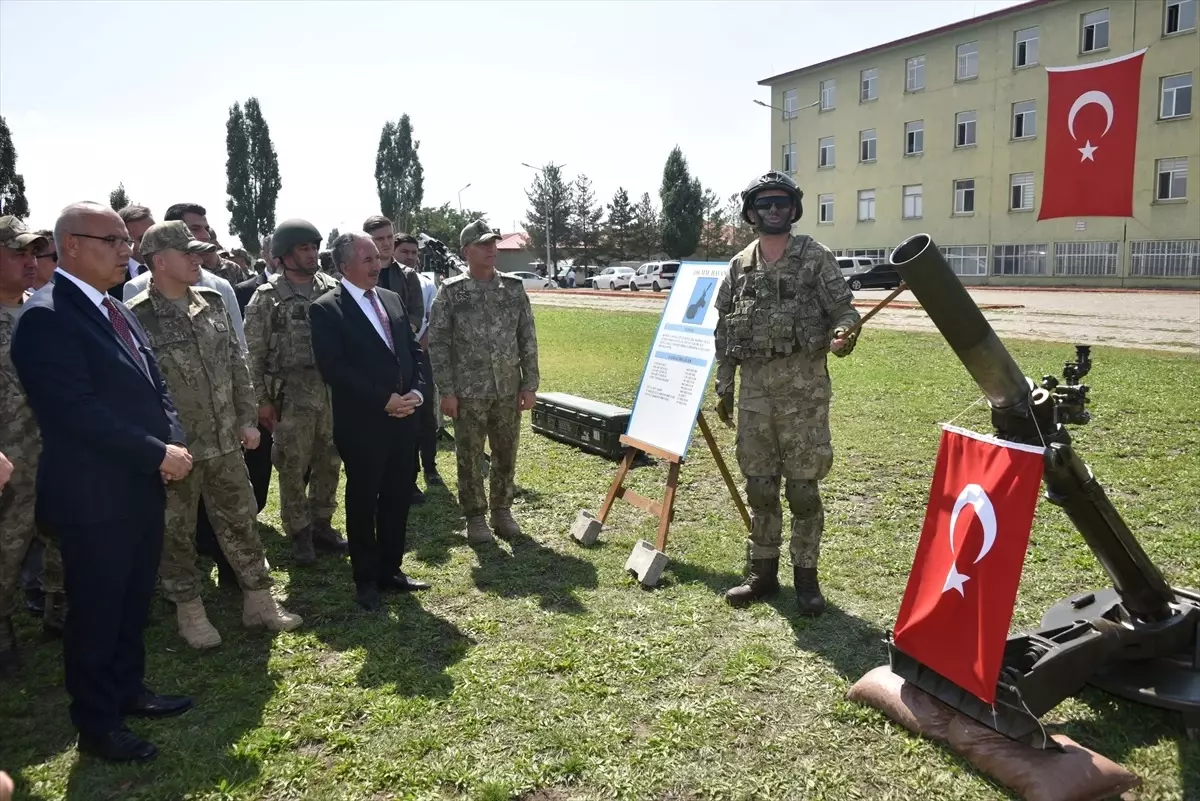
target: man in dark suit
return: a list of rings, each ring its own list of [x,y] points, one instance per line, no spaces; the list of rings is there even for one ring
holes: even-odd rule
[[[272,430],[259,422],[260,444],[258,448],[244,451],[244,456],[259,512],[265,507],[269,491],[272,467],[272,449],[273,443]],[[244,315],[245,309],[258,287],[267,282],[268,272],[264,270],[247,280],[235,285],[234,290],[239,308]],[[263,253],[270,259],[271,237],[267,236],[263,241]]]
[[[331,387],[334,441],[346,471],[345,505],[350,557],[358,604],[371,612],[381,607],[380,590],[402,592],[428,588],[427,584],[411,579],[401,571],[410,501],[417,418],[414,412],[424,402],[422,356],[398,294],[377,287],[381,267],[377,248],[367,235],[352,232],[340,235],[332,245],[335,267],[344,277],[339,285],[312,303],[309,313],[313,350],[322,378]]]
[[[154,695],[144,684],[145,650],[143,637],[164,540],[165,481],[178,480],[190,473],[191,461],[173,402],[166,390],[144,332],[129,310],[106,294],[127,272],[132,241],[120,216],[105,205],[79,202],[64,209],[53,230],[60,262],[55,281],[33,295],[25,305],[13,335],[12,359],[42,433],[43,445],[37,480],[37,516],[58,535],[71,607],[65,624],[63,652],[71,718],[79,733],[79,750],[113,761],[140,761],[154,758],[157,749],[124,726],[125,716],[163,717],[182,713],[192,706],[191,698]]]
[[[140,251],[140,245],[143,234],[155,223],[152,212],[147,207],[131,204],[119,210],[118,213],[125,224],[128,233],[133,242],[131,254],[127,263],[127,269],[118,282],[107,292],[119,302],[123,301],[125,284],[148,270]]]

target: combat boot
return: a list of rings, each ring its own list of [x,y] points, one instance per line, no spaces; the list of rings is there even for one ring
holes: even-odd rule
[[[794,567],[794,580],[798,606],[800,613],[809,616],[819,616],[825,609],[826,603],[819,586],[817,568],[808,568]]]
[[[312,534],[311,539],[315,550],[338,554],[344,554],[348,552],[348,542],[340,533],[333,528],[330,521],[317,521],[311,527]]]
[[[518,537],[522,536],[522,531],[511,513],[510,509],[505,508],[503,509],[494,509],[491,513],[491,525],[497,535],[505,538]]]
[[[778,576],[779,557],[767,559],[754,559],[750,561],[749,574],[745,583],[726,592],[725,599],[731,605],[737,607],[744,607],[755,601],[775,595],[779,591]]]
[[[303,623],[303,619],[298,615],[289,612],[278,603],[267,589],[249,590],[244,593],[243,618],[244,627],[252,629],[262,627],[274,632],[283,632],[295,630]]]
[[[491,529],[490,529],[484,516],[483,515],[468,517],[466,533],[468,544],[478,544],[494,542],[494,538]]]
[[[11,618],[2,618],[0,622],[0,675],[20,667],[21,661],[14,629]]]
[[[177,604],[177,622],[180,635],[192,648],[200,650],[213,648],[221,645],[221,638],[218,632],[211,624],[207,618],[203,604],[200,598],[195,599]]]
[[[65,593],[51,592],[46,595],[45,611],[42,622],[43,639],[62,639],[67,611],[67,602]]]
[[[313,531],[311,525],[291,535],[292,545],[292,558],[297,565],[304,566],[315,564],[316,560]]]

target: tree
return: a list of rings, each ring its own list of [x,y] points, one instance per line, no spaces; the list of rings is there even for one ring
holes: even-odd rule
[[[397,123],[386,122],[383,127],[377,152],[375,175],[380,203],[381,213],[393,221],[397,229],[409,228],[410,217],[421,205],[423,198],[423,170],[418,153],[420,142],[413,142],[411,121],[407,114],[403,114]]]
[[[629,252],[634,234],[634,208],[631,204],[626,190],[621,186],[614,194],[611,202],[607,205],[608,215],[604,228],[604,250],[613,260],[624,261],[629,259]]]
[[[118,188],[109,193],[109,204],[113,210],[118,211],[130,205],[130,201],[122,182]]]
[[[569,249],[573,244],[570,223],[574,206],[573,187],[564,181],[561,166],[550,163],[539,172],[526,192],[530,205],[523,223],[529,238],[526,249],[540,255],[546,252],[547,215],[549,220],[551,252],[550,259],[552,264],[547,266],[547,274],[553,277],[562,251]]]
[[[468,210],[461,212],[450,204],[446,203],[438,207],[423,207],[413,211],[406,232],[416,236],[422,232],[442,242],[451,251],[457,253],[459,249],[459,238],[461,230],[474,220],[486,218],[486,214],[480,211]]]
[[[709,261],[729,259],[732,255],[728,242],[730,232],[729,219],[721,199],[712,189],[705,189],[702,196],[703,222],[700,238],[700,248],[705,259]]]
[[[652,258],[654,254],[660,251],[662,239],[661,218],[650,197],[649,193],[643,193],[641,200],[633,211],[632,235],[630,241],[631,254],[648,260]]]
[[[757,233],[745,220],[742,216],[742,199],[740,193],[734,193],[728,198],[726,208],[726,216],[729,221],[729,234],[727,238],[727,246],[731,255],[738,253],[746,247],[757,238]]]
[[[703,194],[699,181],[690,177],[687,162],[677,145],[670,154],[665,164],[660,194],[662,205],[662,248],[672,258],[684,258],[692,255],[698,246],[703,222]]]
[[[336,240],[340,233],[338,228],[334,227],[329,233],[325,241],[325,248],[330,249],[334,241]]]
[[[23,176],[16,172],[16,164],[17,154],[12,142],[10,131],[3,117],[0,117],[0,213],[23,219],[29,216],[29,206],[24,192],[25,188]]]
[[[575,253],[573,262],[577,267],[599,262],[600,256],[602,207],[597,204],[590,179],[582,174],[576,178],[572,193],[572,204],[569,223]]]
[[[253,97],[246,101],[244,112],[237,102],[230,108],[227,124],[227,192],[229,196],[226,207],[231,214],[229,232],[238,236],[244,249],[257,257],[260,250],[260,238],[272,232],[275,227],[275,208],[281,184],[277,155],[257,98]]]

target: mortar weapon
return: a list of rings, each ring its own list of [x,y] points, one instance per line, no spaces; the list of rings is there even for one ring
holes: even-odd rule
[[[422,232],[417,236],[419,249],[424,252],[430,270],[444,277],[449,277],[459,273],[465,273],[467,268],[465,263],[442,242],[426,233]]]
[[[688,306],[686,310],[684,319],[689,320],[693,319],[697,313],[707,305],[708,300],[708,296],[712,288],[711,283],[705,290],[702,295],[690,304]]]
[[[1062,381],[1047,375],[1037,385],[1025,376],[929,236],[922,233],[902,242],[889,259],[986,397],[996,438],[1044,447],[1046,498],[1065,512],[1112,581],[1112,587],[1079,594],[1060,601],[1045,614],[1037,631],[1009,635],[993,708],[888,643],[893,671],[956,709],[1003,734],[1038,747],[1055,747],[1041,733],[1039,717],[1089,684],[1128,700],[1181,712],[1188,736],[1200,738],[1200,592],[1171,587],[1141,546],[1089,468],[1075,452],[1066,425],[1087,424],[1088,387],[1079,383],[1091,368],[1090,346],[1077,345],[1075,361],[1065,363]]]

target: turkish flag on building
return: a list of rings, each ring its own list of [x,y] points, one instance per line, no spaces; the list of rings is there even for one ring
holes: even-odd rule
[[[1043,448],[1015,444],[944,425],[923,529],[893,635],[896,648],[988,703],[993,702],[1043,473]]]
[[[1145,48],[1133,54],[1080,66],[1047,68],[1049,85],[1043,197],[1038,220],[1068,217],[1132,217],[1134,168],[1138,122],[1140,79]]]

